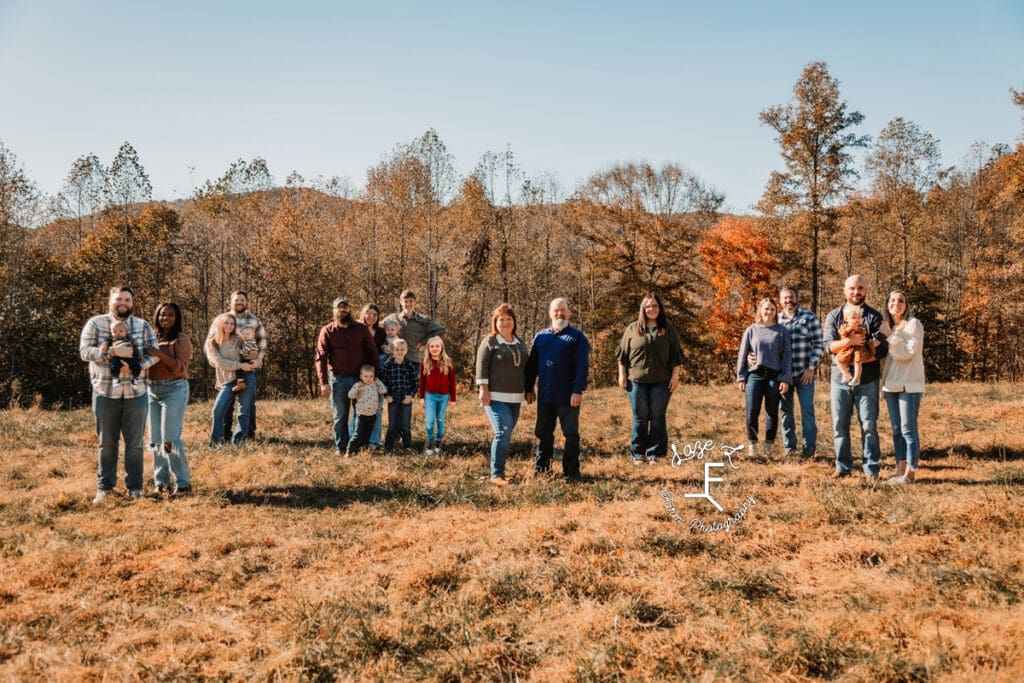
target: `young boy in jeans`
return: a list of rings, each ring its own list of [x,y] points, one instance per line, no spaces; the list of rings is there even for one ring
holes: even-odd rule
[[[413,400],[418,390],[418,371],[415,364],[407,359],[408,346],[404,339],[397,339],[392,342],[393,357],[384,363],[381,374],[391,400],[388,406],[389,424],[385,439],[385,450],[390,451],[400,436],[404,448],[411,448],[411,416]]]

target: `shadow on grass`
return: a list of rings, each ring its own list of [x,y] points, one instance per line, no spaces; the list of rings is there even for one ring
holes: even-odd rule
[[[230,489],[223,492],[220,497],[229,505],[269,506],[287,508],[326,509],[341,508],[357,502],[370,504],[388,501],[398,501],[410,503],[422,507],[434,507],[437,503],[436,499],[428,493],[415,491],[402,487],[367,486],[350,488],[294,485],[295,486],[262,487],[240,490]]]
[[[958,445],[948,449],[924,449],[921,454],[921,459],[925,461],[936,459],[944,459],[952,457],[962,457],[970,460],[1006,462],[1024,461],[1024,449],[1015,449],[996,446],[985,448],[976,448],[970,445]]]
[[[269,436],[265,437],[261,436],[256,443],[260,444],[275,445],[280,445],[292,447],[317,448],[333,451],[334,447],[333,441],[328,438],[320,439],[286,438],[275,436]]]

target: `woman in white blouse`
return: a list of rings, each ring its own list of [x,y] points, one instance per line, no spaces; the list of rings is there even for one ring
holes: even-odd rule
[[[920,445],[918,418],[922,396],[925,392],[925,376],[923,356],[923,344],[924,330],[920,321],[910,315],[907,298],[904,292],[896,290],[889,294],[883,312],[883,332],[888,333],[889,349],[882,376],[882,390],[888,407],[893,435],[896,465],[896,475],[887,481],[891,484],[900,485],[914,482],[919,463]]]

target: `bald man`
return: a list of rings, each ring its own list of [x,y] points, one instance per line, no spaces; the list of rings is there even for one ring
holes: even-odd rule
[[[543,475],[550,472],[550,462],[553,454],[554,432],[557,419],[565,439],[562,461],[563,476],[572,481],[580,478],[580,453],[579,414],[582,396],[588,382],[590,345],[586,336],[578,329],[569,325],[571,314],[568,301],[562,297],[552,301],[549,307],[550,326],[535,335],[526,368],[526,401],[531,404],[536,397],[537,405],[537,418],[535,432],[538,442],[535,459],[535,474]]]
[[[845,304],[861,307],[868,336],[852,334],[845,338],[841,337],[839,329],[843,322],[843,306],[834,309],[827,316],[823,332],[830,352],[833,356],[831,372],[831,407],[834,435],[834,447],[836,456],[834,478],[850,477],[853,465],[850,428],[853,413],[856,409],[862,437],[862,466],[866,483],[872,485],[878,482],[880,453],[877,425],[879,398],[880,360],[887,355],[888,345],[880,330],[882,318],[878,311],[866,305],[867,283],[863,275],[850,275],[844,283]],[[860,383],[854,386],[846,384],[835,360],[835,354],[851,346],[868,343],[874,348],[876,359],[863,365]]]

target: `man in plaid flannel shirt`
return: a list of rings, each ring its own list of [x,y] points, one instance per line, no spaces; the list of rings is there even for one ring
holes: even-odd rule
[[[116,485],[119,439],[123,434],[125,443],[124,465],[125,469],[125,483],[131,499],[136,500],[142,497],[144,436],[148,407],[148,368],[159,362],[156,356],[143,355],[138,383],[122,382],[115,383],[110,371],[111,354],[130,355],[132,348],[111,350],[111,324],[115,319],[125,322],[133,347],[144,353],[158,344],[153,330],[147,321],[133,316],[133,292],[126,286],[110,289],[108,313],[92,317],[82,329],[79,348],[82,360],[90,363],[90,375],[92,387],[92,402],[99,442],[97,494],[93,502],[99,504]]]
[[[802,457],[809,458],[815,456],[817,435],[814,407],[815,372],[824,348],[822,328],[818,319],[812,311],[798,307],[798,296],[794,289],[784,286],[779,293],[780,308],[778,322],[788,328],[791,336],[793,382],[787,392],[781,396],[781,429],[784,449],[787,454],[794,454],[797,446],[794,395],[799,403],[801,416],[802,448]]]

